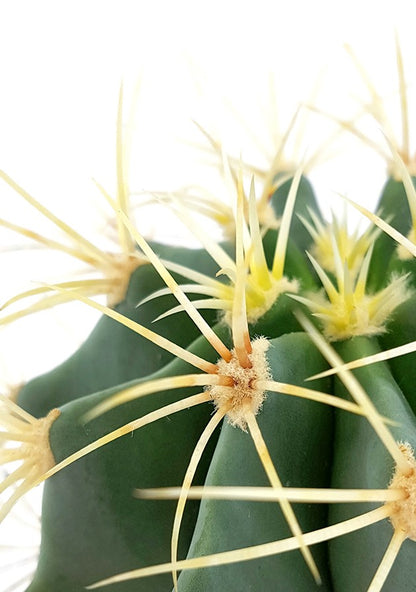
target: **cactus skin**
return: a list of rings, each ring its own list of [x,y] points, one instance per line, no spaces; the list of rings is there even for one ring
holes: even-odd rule
[[[44,417],[51,408],[63,405],[73,399],[108,388],[153,372],[167,364],[172,356],[149,341],[136,335],[132,331],[109,318],[103,317],[97,324],[88,339],[68,360],[52,371],[27,383],[19,392],[18,401],[21,406],[36,417]],[[141,307],[135,308],[139,302],[151,293],[164,286],[163,282],[151,265],[143,265],[133,272],[125,298],[116,308],[118,312],[148,327],[157,316],[175,303],[173,296],[167,296],[152,303],[144,303]],[[161,257],[190,267],[197,260],[201,272],[212,274],[216,271],[215,264],[204,250],[179,247],[168,247],[155,243],[154,247]],[[183,331],[178,333],[176,319],[168,318],[160,321],[157,326],[159,333],[185,347],[198,336],[198,332],[191,320],[182,314]],[[208,315],[213,323],[217,316],[208,310]]]
[[[257,383],[268,382],[265,400],[254,415],[272,462],[261,456],[252,423],[238,427],[230,425],[231,409],[212,432],[192,479],[192,485],[270,487],[272,467],[279,475],[284,488],[326,490],[322,503],[289,501],[304,536],[294,537],[294,525],[274,502],[204,499],[200,502],[187,500],[180,530],[177,567],[171,563],[171,535],[177,505],[173,499],[137,499],[134,489],[180,487],[201,434],[221,410],[219,402],[214,415],[211,386],[223,377],[218,352],[213,349],[208,330],[199,330],[184,311],[157,321],[157,332],[187,351],[175,355],[118,324],[105,313],[88,339],[69,360],[23,387],[18,398],[19,405],[36,417],[43,417],[57,405],[61,412],[50,428],[49,443],[57,464],[122,426],[177,403],[156,421],[126,430],[122,436],[84,455],[46,480],[44,492],[41,551],[37,570],[26,592],[80,592],[91,586],[117,592],[171,592],[173,572],[178,571],[178,592],[222,590],[282,590],[338,592],[409,591],[409,582],[415,582],[415,540],[407,536],[380,585],[371,583],[395,529],[393,511],[384,498],[370,503],[355,493],[347,504],[331,498],[335,489],[377,489],[400,496],[403,490],[389,490],[393,471],[406,472],[410,465],[395,442],[407,442],[416,448],[416,431],[413,354],[353,370],[374,410],[359,401],[356,388],[341,385],[344,374],[307,381],[309,377],[327,370],[334,350],[345,362],[415,341],[414,292],[403,295],[403,302],[392,311],[379,333],[338,339],[331,350],[320,346],[315,334],[296,312],[301,306],[289,293],[283,293],[261,316],[245,326],[246,310],[240,282],[249,274],[246,265],[250,249],[239,247],[238,223],[236,244],[225,244],[226,253],[235,253],[236,267],[231,326],[214,310],[203,316],[228,353],[234,347],[250,354],[247,342],[263,334],[270,344],[266,354],[270,377],[255,376],[247,388],[254,390]],[[136,309],[136,303],[165,285],[152,263],[134,270],[125,299],[115,310],[152,330],[151,321],[176,303],[171,295],[149,301]],[[298,296],[306,300],[320,289],[319,279],[325,283],[325,272],[304,255],[313,240],[298,218],[292,218],[284,268],[286,278],[299,282]],[[87,421],[84,416],[127,389],[143,387],[160,379],[174,384],[176,377],[202,373],[182,357],[191,352],[211,368],[202,372],[209,378],[202,386],[163,387],[119,404]],[[398,269],[394,242],[383,234],[376,239],[366,289],[370,295],[387,284],[386,257],[391,260],[391,269]],[[206,251],[152,245],[161,258],[177,262],[214,279],[220,267]],[[398,214],[391,224],[404,234],[409,231],[407,197],[400,182],[389,180],[379,201],[384,215]],[[223,565],[209,566],[207,556],[294,538],[292,551],[245,557],[249,551]],[[301,177],[294,211],[310,221],[310,210],[323,221],[308,179]],[[349,534],[344,522],[375,507],[386,514]],[[327,403],[305,400],[302,388],[334,395],[350,409],[335,409]],[[269,229],[261,240],[268,269],[272,269],[274,249],[280,231]],[[276,214],[284,213],[292,185],[288,181],[270,199]],[[270,390],[272,381],[294,386],[293,397]],[[235,351],[243,379],[250,366]],[[238,393],[240,378],[220,386]],[[393,437],[391,445],[376,432],[382,426]],[[318,545],[308,543],[315,532],[326,531]],[[184,399],[200,395],[204,402],[193,407]],[[360,416],[352,412],[351,398],[362,406]],[[415,283],[414,260],[409,261],[410,284]],[[315,325],[324,331],[324,325],[303,307]],[[155,565],[155,575],[134,572]],[[336,284],[336,274],[328,273],[327,280]],[[314,561],[322,582],[314,575]],[[385,418],[397,422],[383,424]]]
[[[211,408],[201,406],[157,422],[137,433],[127,435],[90,456],[86,457],[48,481],[44,493],[45,519],[43,523],[43,538],[46,542],[34,580],[28,590],[35,592],[47,589],[68,591],[83,590],[85,585],[123,569],[137,568],[137,557],[142,557],[143,564],[167,560],[175,503],[137,500],[131,494],[138,483],[148,486],[165,486],[177,481],[183,474],[200,432],[209,419]],[[98,398],[105,398],[118,389],[113,389],[97,394],[86,396],[63,407],[61,417],[56,421],[50,436],[57,461],[110,430],[107,425],[122,425],[134,417],[139,417],[177,399],[174,392],[158,393],[156,397],[147,397],[117,409],[115,414],[95,421],[86,433],[79,418]],[[158,590],[170,587],[171,577],[165,575],[151,580],[114,587],[124,590]],[[194,501],[184,521],[183,553],[185,551],[196,519],[197,505]],[[185,364],[175,360],[151,377],[183,373]],[[208,459],[201,463],[196,482],[202,484],[207,470]],[[75,515],[66,511],[76,501]],[[67,535],[62,538],[62,528]],[[135,457],[134,464],[128,461]]]
[[[329,483],[332,458],[332,435],[333,414],[331,408],[311,401],[308,406],[301,399],[269,394],[258,421],[284,483],[306,487],[326,487]],[[253,502],[207,500],[202,502],[189,556],[200,556],[215,552],[290,536],[290,532],[278,508],[273,504],[263,505]],[[313,549],[313,553],[319,562],[320,572],[325,584],[317,587],[299,553],[295,552],[230,566],[226,571],[220,568],[184,571],[179,578],[179,589],[188,592],[192,590],[207,591],[217,589],[274,590],[278,581],[282,589],[311,590],[330,590],[326,544]],[[267,479],[257,458],[249,435],[226,424],[221,432],[206,480],[205,485],[252,485],[267,486]],[[325,369],[325,362],[305,335],[301,333],[291,333],[272,340],[273,354],[269,357],[273,375],[286,382],[298,381],[300,386],[308,376]],[[305,532],[325,525],[328,511],[324,505],[312,514],[308,505],[298,505],[295,510]],[[315,387],[325,391],[329,379],[323,379]],[[290,457],[283,454],[290,440],[292,453]],[[303,463],[306,453],[311,462],[307,467]],[[296,438],[292,434],[294,417],[296,422]],[[285,475],[290,475],[287,483]]]
[[[386,451],[367,424],[350,415],[338,413],[336,425],[336,437],[333,476],[333,487],[383,487],[390,478],[392,472],[390,459]],[[356,590],[366,590],[371,581],[371,569],[375,572],[379,559],[383,554],[391,537],[391,526],[384,522],[372,526],[368,529],[336,539],[329,544],[334,587],[349,592]],[[398,427],[391,428],[397,440],[405,440],[416,447],[416,418],[404,396],[392,376],[386,363],[378,363],[376,373],[370,368],[362,368],[355,371],[357,377],[381,413],[397,422]],[[385,589],[405,590],[416,576],[415,566],[411,559],[414,554],[414,541],[406,540],[385,584]],[[343,357],[346,361],[358,355],[363,357],[381,351],[375,339],[357,338],[341,345]],[[346,505],[341,505],[330,509],[330,520],[335,522],[351,516],[351,509]],[[337,382],[335,388],[342,396],[346,396],[345,389]],[[344,454],[347,442],[349,442],[348,454]],[[357,565],[359,569],[351,570],[351,564]]]
[[[81,592],[87,585],[121,572],[169,561],[169,542],[175,508],[174,501],[138,500],[130,495],[134,487],[160,487],[180,484],[197,440],[213,411],[209,403],[171,416],[125,436],[86,456],[47,481],[44,494],[42,545],[38,568],[28,592],[59,588],[65,592]],[[87,410],[124,388],[156,378],[190,373],[195,369],[178,359],[165,364],[170,355],[121,326],[116,346],[145,364],[116,363],[100,376],[84,371],[90,360],[84,353],[97,357],[114,345],[113,320],[103,317],[81,350],[59,368],[30,383],[21,391],[21,405],[42,416],[52,407],[56,392],[69,384],[59,418],[51,425],[50,440],[56,462],[119,426],[179,399],[176,391],[163,392],[127,403],[83,426],[82,418]],[[284,485],[307,487],[360,487],[387,487],[392,464],[381,444],[380,466],[385,470],[375,486],[372,473],[362,477],[356,462],[360,440],[349,443],[355,424],[362,425],[367,438],[377,438],[367,419],[322,404],[270,393],[259,414],[259,424],[275,464],[283,474]],[[179,578],[178,591],[222,589],[275,589],[276,585],[298,590],[366,590],[383,550],[369,541],[362,544],[374,557],[359,570],[351,588],[342,570],[344,547],[360,556],[362,531],[313,547],[323,584],[317,587],[299,551],[224,567],[183,571]],[[275,504],[205,500],[200,505],[189,500],[181,528],[179,557],[192,557],[288,537],[291,533]],[[297,332],[301,327],[291,312],[294,302],[284,294],[250,329],[250,335],[265,334],[272,340],[268,358],[274,380],[306,386],[305,378],[328,368],[325,361],[306,335]],[[267,480],[249,436],[226,422],[219,433],[217,429],[200,463],[193,484],[220,485],[267,485]],[[118,309],[147,323],[171,305],[156,298],[137,310],[131,305],[163,285],[150,264],[135,270],[126,299]],[[297,243],[287,258],[287,275],[298,279],[305,292],[317,287],[316,281]],[[199,331],[181,314],[161,320],[161,332],[186,346]],[[295,509],[305,533],[327,525],[328,505],[303,504]],[[170,573],[152,577],[111,584],[109,590],[171,590]],[[163,257],[183,262],[186,254],[192,257],[193,268],[213,275],[211,263],[198,252],[177,254],[174,247]],[[357,504],[331,504],[330,524],[357,514]],[[214,364],[218,356],[201,336],[189,349]],[[358,339],[345,342],[348,352],[345,359],[369,353]],[[231,344],[230,330],[223,321],[215,326],[216,314],[206,318],[225,342]],[[406,407],[411,427],[398,435],[416,443],[414,414]],[[265,251],[270,263],[275,231],[269,231],[265,238]],[[332,380],[326,378],[313,384],[314,389],[330,393]],[[379,411],[394,419],[401,401]],[[103,327],[102,346],[96,348],[94,335]],[[356,372],[366,375],[371,386],[373,371],[371,367]],[[391,323],[397,323],[407,303],[400,306]],[[352,478],[344,479],[346,461]],[[382,523],[382,531],[392,531],[388,523]],[[37,401],[40,390],[46,395],[44,401]],[[413,541],[407,541],[405,551],[413,548]],[[289,456],[284,451],[292,437]],[[131,381],[133,371],[141,379]],[[178,325],[186,329],[178,336]],[[255,526],[247,526],[249,515]]]
[[[390,177],[384,186],[375,211],[384,219],[388,220],[391,225],[406,237],[411,227],[411,220],[408,202],[403,183]],[[387,278],[385,262],[393,256],[398,244],[383,232],[375,242],[374,249],[369,278],[369,287],[374,290],[378,289],[385,284]]]

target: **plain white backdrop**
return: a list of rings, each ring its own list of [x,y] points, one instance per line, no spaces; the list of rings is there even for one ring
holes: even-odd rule
[[[134,203],[139,204],[144,190],[174,190],[197,182],[220,192],[213,168],[205,166],[206,154],[194,146],[205,144],[194,120],[223,142],[227,151],[266,167],[273,150],[276,132],[283,133],[299,103],[310,103],[343,119],[357,115],[370,97],[357,70],[343,46],[349,42],[382,97],[393,126],[400,137],[398,89],[395,49],[395,33],[400,39],[411,94],[416,61],[412,2],[357,2],[311,1],[201,2],[83,1],[25,2],[0,0],[0,168],[68,223],[102,247],[107,248],[111,214],[91,179],[96,179],[113,195],[115,188],[115,134],[118,93],[123,80],[127,108],[133,100],[135,84],[140,81],[133,135],[130,181]],[[93,325],[97,316],[79,305],[70,305],[20,321],[0,331],[0,380],[2,389],[53,367],[77,347]],[[326,215],[340,207],[337,191],[369,207],[374,207],[385,178],[385,161],[347,132],[330,148],[332,157],[310,173]],[[29,242],[0,227],[0,301],[41,281],[53,281],[77,272],[79,267],[58,254],[32,248]],[[60,234],[0,181],[0,217],[58,238]],[[305,128],[297,158],[314,152],[336,128],[328,119],[305,109]],[[165,224],[161,216],[142,208],[138,216],[139,229],[146,235],[164,239],[182,232],[169,217]],[[32,527],[18,532],[15,519],[0,526],[0,542],[29,543],[37,520],[25,514]],[[364,119],[362,129],[380,144],[384,142],[376,125]],[[4,567],[0,581],[0,592],[10,585],[13,569]],[[17,558],[9,551],[1,566]]]

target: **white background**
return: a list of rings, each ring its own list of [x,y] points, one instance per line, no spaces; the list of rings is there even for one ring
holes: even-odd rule
[[[115,122],[120,81],[124,81],[127,106],[132,99],[135,82],[141,81],[134,128],[131,168],[131,189],[138,192],[145,190],[171,190],[197,182],[216,188],[215,173],[201,164],[204,154],[189,143],[205,144],[192,121],[197,120],[235,154],[267,166],[263,149],[271,155],[276,126],[281,134],[299,103],[311,101],[311,91],[318,78],[321,82],[313,104],[344,119],[358,112],[370,97],[342,44],[350,43],[384,101],[394,129],[400,134],[394,31],[398,31],[411,93],[416,56],[412,2],[378,2],[280,1],[232,2],[129,2],[83,1],[25,2],[0,0],[0,167],[28,191],[91,240],[104,247],[111,230],[106,223],[112,215],[91,180],[95,178],[114,195],[115,181]],[[88,333],[97,316],[76,304],[22,320],[0,331],[0,384],[3,389],[51,367],[66,357]],[[333,147],[333,158],[310,174],[326,213],[341,206],[336,191],[373,208],[385,178],[385,161],[347,133]],[[38,281],[53,281],[75,272],[81,267],[42,249],[28,250],[30,243],[0,228],[0,301]],[[0,217],[58,238],[60,234],[0,181]],[[326,119],[310,112],[301,149],[312,153],[335,128]],[[147,214],[138,217],[141,232],[164,239],[172,230],[172,220],[164,227],[160,217]],[[28,540],[30,529],[15,535],[15,521],[0,526],[0,540]],[[364,130],[382,145],[383,140],[376,126],[364,120]],[[271,99],[269,79],[273,79],[276,100]],[[7,587],[2,573],[0,587]]]

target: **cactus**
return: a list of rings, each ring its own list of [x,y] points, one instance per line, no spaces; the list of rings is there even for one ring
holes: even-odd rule
[[[161,196],[202,243],[200,250],[146,241],[131,218],[126,168],[128,142],[122,133],[122,92],[118,117],[117,167],[118,187],[115,200],[101,189],[115,213],[122,255],[103,253],[55,216],[4,172],[0,178],[76,243],[70,247],[3,219],[1,225],[92,264],[105,278],[45,285],[10,299],[4,308],[38,295],[38,303],[1,317],[2,324],[73,299],[102,313],[96,327],[75,354],[54,369],[22,386],[15,399],[0,397],[1,463],[11,469],[1,483],[0,521],[26,492],[44,481],[41,556],[27,592],[79,592],[83,590],[207,592],[214,590],[271,590],[346,592],[408,591],[415,578],[416,504],[416,398],[414,387],[416,345],[414,328],[416,191],[410,161],[392,138],[388,138],[392,165],[375,214],[353,203],[371,222],[366,231],[350,233],[344,218],[325,222],[304,167],[283,171],[275,164],[265,176],[263,197],[256,200],[254,180],[246,186],[242,163],[222,154],[224,172],[233,200],[232,210],[179,192]],[[193,216],[194,206],[223,224],[225,240],[219,244],[209,237]],[[107,305],[91,297],[105,292]]]

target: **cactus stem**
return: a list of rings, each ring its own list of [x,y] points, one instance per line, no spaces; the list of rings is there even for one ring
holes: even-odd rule
[[[227,411],[226,406],[222,409],[218,409],[205,428],[200,437],[194,449],[187,469],[185,475],[179,495],[175,514],[171,540],[171,560],[173,565],[176,563],[180,528],[186,502],[188,498],[188,493],[192,483],[198,464],[211,436],[224,417]],[[173,569],[172,574],[175,592],[177,592],[177,570]]]
[[[34,486],[44,481],[68,466],[79,459],[113,441],[142,427],[169,415],[192,407],[211,400],[209,393],[203,392],[186,398],[149,413],[142,417],[122,426],[98,439],[67,457],[44,473],[35,481]]]
[[[366,414],[368,420],[377,434],[381,441],[396,463],[397,467],[406,474],[409,470],[410,464],[408,459],[406,459],[385,423],[370,399],[353,374],[347,370],[340,369],[343,363],[342,359],[306,317],[298,311],[294,313],[301,325],[308,334],[319,350],[332,366],[339,369],[337,375],[347,388],[355,402],[360,405]]]
[[[282,488],[282,483],[279,477],[276,469],[273,463],[255,417],[254,413],[247,413],[246,419],[251,436],[256,448],[259,457],[272,487],[277,488]],[[284,516],[293,535],[298,539],[301,552],[317,584],[321,584],[321,580],[318,569],[310,551],[306,545],[303,536],[299,523],[288,500],[282,499],[279,503]]]
[[[181,570],[196,569],[230,564],[274,555],[298,549],[300,545],[297,537],[291,537],[286,539],[263,544],[179,561],[174,564],[168,563],[142,568],[116,575],[86,587],[90,590],[119,582],[170,572],[174,569]],[[376,509],[334,525],[303,534],[303,540],[306,545],[317,544],[361,529],[378,522],[388,517],[390,511],[385,505]]]

